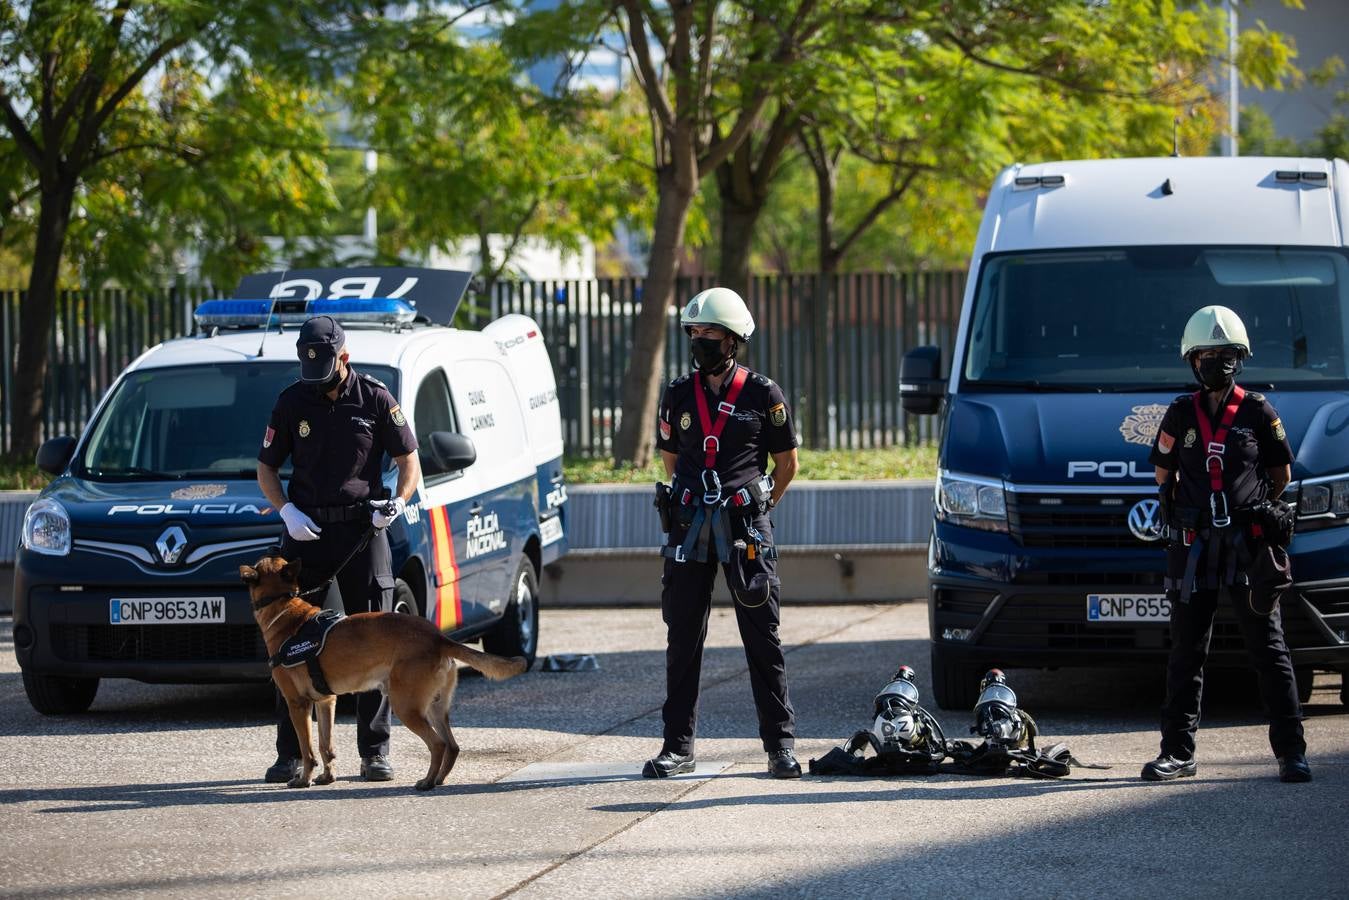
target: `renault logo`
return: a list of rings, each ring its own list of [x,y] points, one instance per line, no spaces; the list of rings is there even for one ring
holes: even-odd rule
[[[1131,532],[1138,539],[1145,542],[1155,542],[1163,537],[1164,523],[1160,521],[1159,512],[1159,501],[1155,499],[1144,499],[1135,504],[1131,509],[1128,515],[1128,525]]]
[[[168,565],[175,565],[187,543],[185,534],[181,527],[174,525],[165,529],[156,542],[156,546],[163,564]]]

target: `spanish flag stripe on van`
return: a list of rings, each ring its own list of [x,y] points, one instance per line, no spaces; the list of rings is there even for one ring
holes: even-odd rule
[[[435,620],[440,630],[450,630],[462,623],[462,608],[458,582],[459,573],[454,554],[453,537],[449,524],[447,507],[442,506],[430,510],[437,602]]]

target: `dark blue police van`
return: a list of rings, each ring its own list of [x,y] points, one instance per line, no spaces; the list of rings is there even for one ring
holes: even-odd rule
[[[1170,607],[1163,590],[1163,537],[1149,452],[1164,410],[1176,396],[1197,389],[1179,351],[1182,329],[1194,310],[1214,303],[1232,308],[1246,322],[1254,351],[1238,381],[1266,394],[1279,411],[1296,457],[1286,498],[1298,506],[1296,533],[1290,549],[1295,586],[1282,602],[1283,623],[1304,699],[1310,696],[1313,670],[1349,671],[1349,190],[1349,165],[1341,160],[1233,158],[1163,158],[1049,163],[1008,168],[993,185],[977,241],[948,375],[936,347],[914,348],[904,359],[901,397],[908,412],[940,414],[941,442],[929,557],[931,657],[935,694],[943,708],[970,707],[980,674],[988,665],[1034,667],[1145,663],[1161,669],[1168,651]],[[1220,609],[1210,647],[1214,664],[1238,663],[1245,650],[1234,618]]]

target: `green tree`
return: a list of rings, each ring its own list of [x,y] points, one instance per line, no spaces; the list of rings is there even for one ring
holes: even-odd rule
[[[366,58],[351,86],[355,130],[385,154],[371,192],[383,223],[379,252],[385,258],[454,247],[467,237],[476,241],[481,262],[480,274],[488,296],[499,279],[510,276],[517,249],[526,237],[539,237],[565,250],[578,251],[584,238],[605,239],[620,220],[642,214],[647,196],[643,168],[626,154],[633,141],[634,113],[622,96],[610,99],[591,92],[552,98],[525,82],[501,48],[489,40],[463,46],[450,29],[427,29],[406,54]],[[491,237],[499,235],[504,245],[494,249]]]
[[[260,223],[282,234],[317,208],[330,209],[321,155],[325,141],[309,88],[332,76],[330,61],[344,58],[337,50],[379,4],[344,0],[300,0],[286,4],[254,0],[225,3],[205,0],[5,0],[0,3],[0,124],[11,139],[0,153],[0,198],[7,204],[3,240],[25,244],[32,261],[19,327],[22,335],[10,405],[14,455],[29,459],[40,440],[50,323],[63,263],[71,251],[131,278],[153,257],[147,241],[189,224],[184,236],[215,245],[207,255],[208,272],[259,255],[259,244],[245,223]]]

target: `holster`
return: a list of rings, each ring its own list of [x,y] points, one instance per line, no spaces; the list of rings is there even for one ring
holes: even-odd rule
[[[673,501],[673,491],[671,486],[658,481],[655,486],[655,494],[654,505],[658,514],[662,532],[667,534],[671,532],[673,525],[672,505]]]

